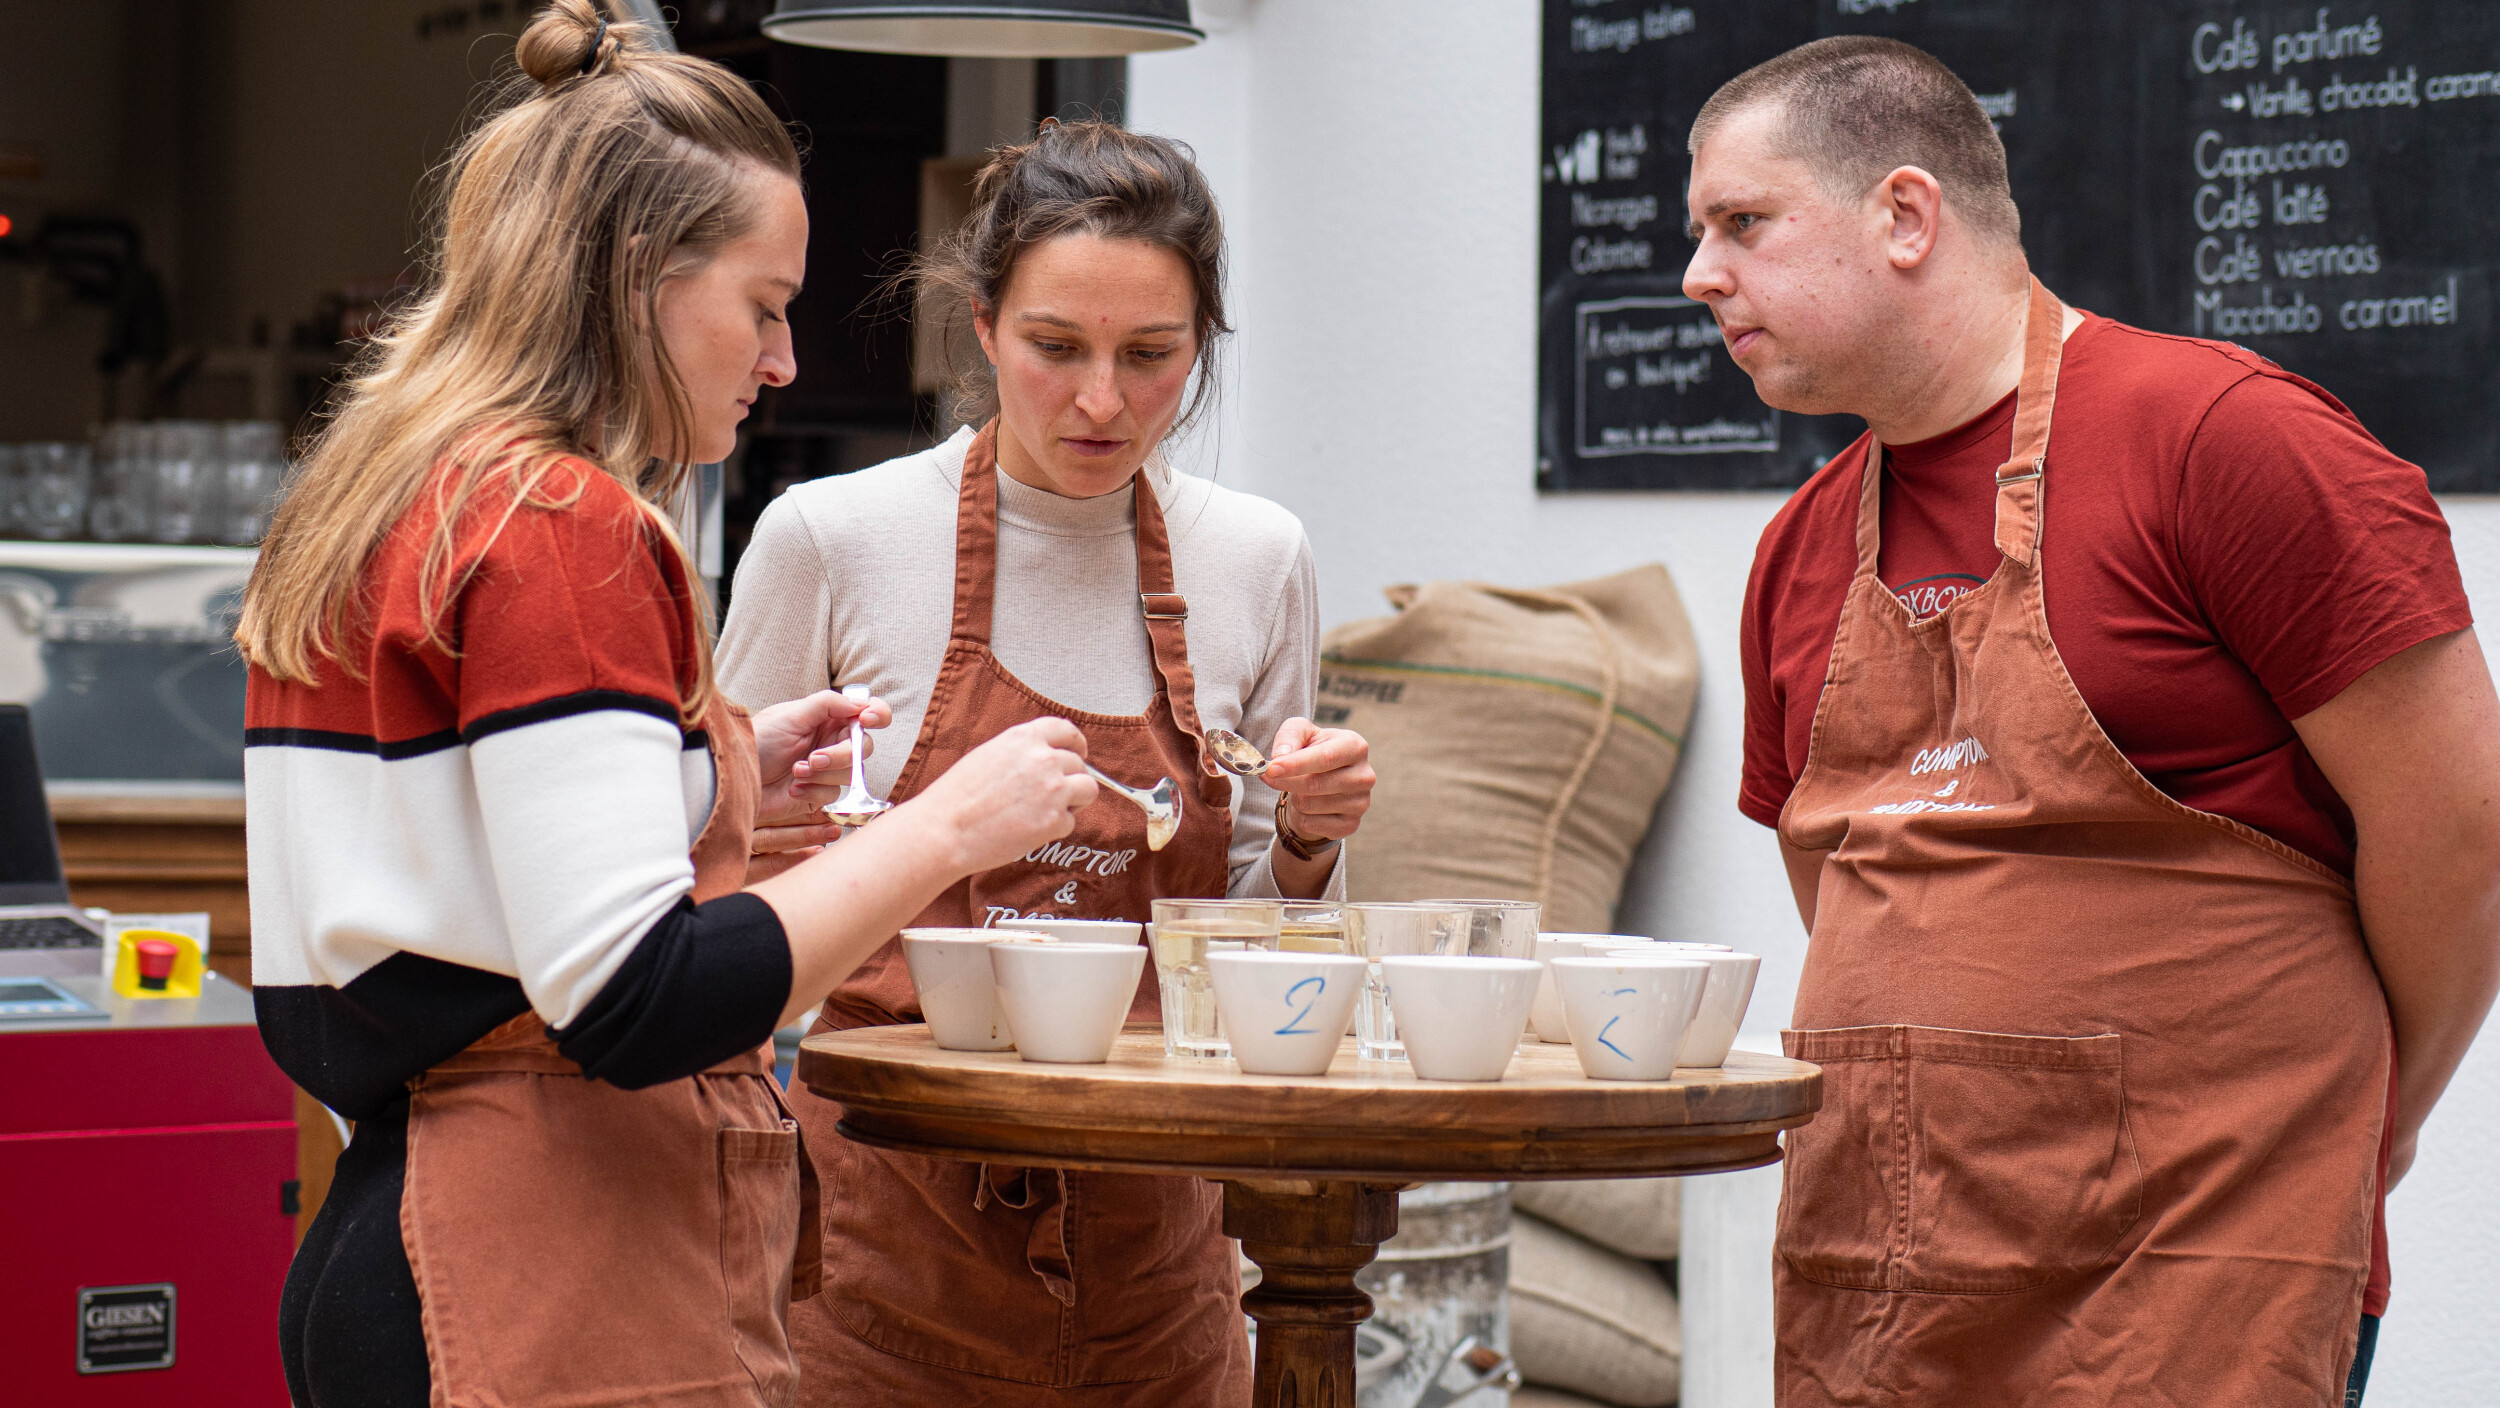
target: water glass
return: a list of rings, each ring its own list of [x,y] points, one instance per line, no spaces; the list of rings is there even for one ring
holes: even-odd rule
[[[1542,909],[1538,902],[1494,899],[1436,898],[1421,903],[1461,908],[1469,912],[1468,943],[1463,951],[1467,956],[1533,959]]]
[[[155,455],[155,426],[136,422],[117,422],[103,427],[97,437],[97,455],[88,503],[88,522],[91,535],[103,541],[133,541],[147,538],[150,528],[149,490]]]
[[[213,540],[218,526],[216,496],[222,452],[218,425],[195,421],[167,421],[156,426],[153,489],[150,513],[151,537],[162,544]]]
[[[30,486],[25,470],[26,463],[16,446],[0,443],[0,536],[23,537],[31,534]]]
[[[19,447],[0,443],[0,533],[9,536],[25,536],[31,521],[27,507],[28,489]]]
[[[85,520],[89,493],[90,455],[86,445],[48,442],[18,446],[17,450],[26,485],[26,531],[38,539],[57,540],[76,536]]]
[[[1156,899],[1151,902],[1154,924],[1150,944],[1158,975],[1166,1056],[1210,1058],[1229,1057],[1231,1047],[1224,1037],[1207,960],[1207,953],[1253,949],[1273,951],[1279,947],[1284,907],[1281,901],[1237,899]]]
[[[1281,951],[1329,954],[1351,954],[1353,950],[1347,935],[1341,901],[1292,901],[1284,901],[1280,945]]]
[[[1355,1010],[1359,1058],[1405,1061],[1405,1049],[1399,1038],[1381,963],[1385,957],[1408,955],[1452,955],[1465,953],[1472,915],[1464,908],[1443,904],[1403,902],[1369,902],[1344,904],[1342,911],[1349,941],[1369,965],[1364,990]]]
[[[234,544],[256,544],[265,534],[287,469],[281,425],[270,420],[227,423],[223,428],[223,452],[219,499],[222,509],[214,540]]]

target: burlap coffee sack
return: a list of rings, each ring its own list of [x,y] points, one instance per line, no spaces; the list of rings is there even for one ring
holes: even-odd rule
[[[1546,931],[1608,931],[1629,862],[1673,773],[1697,689],[1698,659],[1687,616],[1664,566],[1650,564],[1605,578],[1536,590],[1451,581],[1394,587],[1386,593],[1399,614],[1341,625],[1326,636],[1316,719],[1356,730],[1369,739],[1380,785],[1347,861],[1351,897],[1359,900],[1459,896],[1539,900]]]

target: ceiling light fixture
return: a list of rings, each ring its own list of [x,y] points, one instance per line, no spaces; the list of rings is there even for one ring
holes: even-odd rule
[[[886,53],[1007,58],[1104,58],[1187,47],[1204,41],[1205,33],[1192,23],[1189,0],[1059,0],[1055,3],[1016,3],[1012,0],[922,0],[907,4],[889,0],[779,0],[774,14],[762,22],[763,31],[773,39],[813,46]]]

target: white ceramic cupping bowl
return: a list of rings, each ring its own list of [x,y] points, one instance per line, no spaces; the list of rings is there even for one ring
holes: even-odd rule
[[[1207,959],[1215,1000],[1234,1059],[1247,1074],[1316,1076],[1326,1072],[1350,1024],[1369,967],[1365,960],[1353,955],[1245,950],[1210,952]]]
[[[1148,950],[1139,944],[1046,943],[994,943],[988,947],[998,993],[1016,1037],[1016,1048],[1025,1061],[1090,1065],[1105,1062],[1136,992]]]
[[[1711,972],[1701,1005],[1685,1035],[1677,1064],[1684,1067],[1713,1068],[1722,1067],[1737,1035],[1753,989],[1761,959],[1755,955],[1695,947],[1676,950],[1679,954],[1708,964]],[[1639,956],[1617,949],[1614,956]]]
[[[1672,1077],[1683,1040],[1702,1001],[1712,971],[1708,964],[1651,946],[1605,956],[1555,957],[1550,976],[1560,991],[1572,1045],[1584,1074],[1593,1079],[1661,1081]]]
[[[995,1051],[1011,1049],[1015,1043],[1012,1027],[997,999],[997,989],[987,949],[1004,939],[1047,944],[1048,936],[1032,931],[971,928],[910,928],[900,933],[904,956],[931,1038],[942,1050]]]
[[[1651,942],[1640,936],[1575,933],[1541,933],[1536,936],[1534,956],[1542,965],[1557,957],[1576,957]],[[1550,969],[1540,976],[1538,991],[1531,1013],[1530,1028],[1541,1043],[1565,1044],[1569,1041],[1562,1005]]]
[[[1533,959],[1409,955],[1383,957],[1380,965],[1400,1038],[1415,1075],[1421,1079],[1456,1081],[1495,1081],[1501,1079],[1526,1027],[1543,967]]]
[[[1142,942],[1145,925],[1132,921],[1034,917],[1012,920],[1009,926],[1019,930],[1037,931],[1063,942],[1087,942],[1117,944]]]

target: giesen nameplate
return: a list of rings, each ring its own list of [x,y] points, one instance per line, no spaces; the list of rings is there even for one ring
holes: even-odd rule
[[[170,1283],[84,1288],[78,1292],[78,1371],[83,1374],[107,1373],[169,1368],[175,1361],[175,1286]]]

